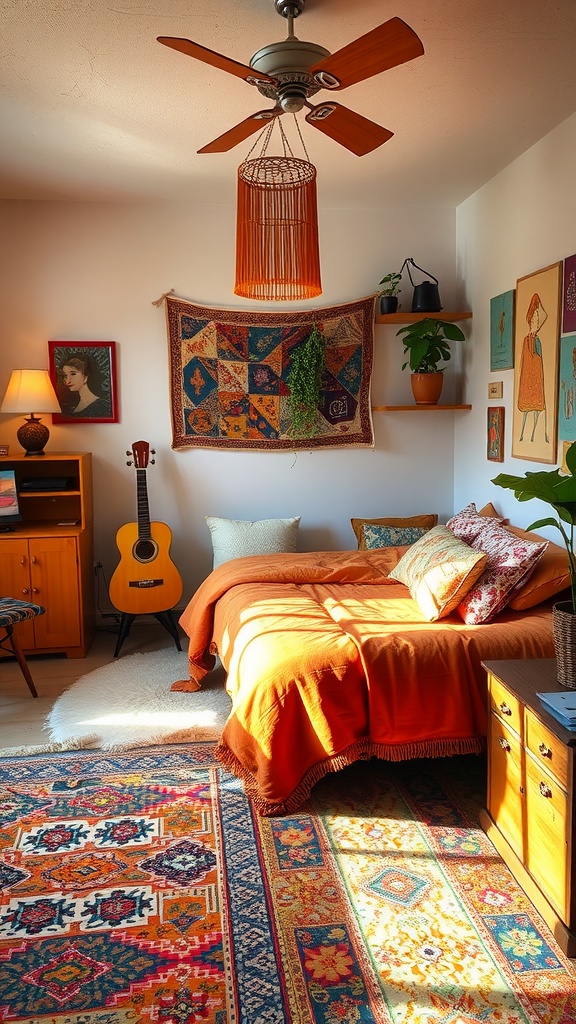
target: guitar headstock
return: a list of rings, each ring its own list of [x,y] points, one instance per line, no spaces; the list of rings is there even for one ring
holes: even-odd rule
[[[134,465],[138,469],[146,469],[150,460],[150,464],[155,464],[155,459],[149,459],[149,454],[155,455],[155,449],[150,449],[148,441],[138,441],[133,443],[132,447],[132,451],[126,451],[127,456],[132,455],[132,460],[126,462],[128,466]]]

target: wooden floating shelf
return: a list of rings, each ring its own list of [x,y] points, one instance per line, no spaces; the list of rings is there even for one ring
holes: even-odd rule
[[[372,406],[372,411],[422,411],[471,410],[472,406],[469,404],[452,404],[448,405],[434,404],[427,405],[425,404],[412,404],[410,405],[382,405]]]
[[[421,321],[427,318],[444,320],[448,322],[454,322],[471,318],[473,313],[470,311],[442,311],[435,313],[428,312],[420,313],[415,313],[407,311],[401,311],[391,314],[380,314],[376,315],[375,322],[378,324],[408,324]]]

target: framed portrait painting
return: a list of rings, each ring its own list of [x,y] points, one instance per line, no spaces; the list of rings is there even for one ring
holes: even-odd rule
[[[80,342],[49,340],[49,372],[62,412],[53,415],[53,423],[78,423],[82,422],[105,423],[119,422],[116,370],[116,343],[98,341]]]
[[[490,300],[490,370],[494,371],[513,368],[514,350],[513,346],[514,328],[515,291],[510,290],[495,297]]]
[[[514,350],[514,392],[511,453],[514,458],[553,464],[557,461],[558,381],[562,272],[562,264],[559,262],[517,280]]]
[[[487,458],[489,461],[500,462],[504,462],[504,423],[505,407],[489,407],[487,411]]]

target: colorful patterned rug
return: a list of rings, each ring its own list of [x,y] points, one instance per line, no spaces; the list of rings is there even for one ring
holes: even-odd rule
[[[200,447],[271,451],[373,445],[370,395],[373,356],[374,296],[328,308],[274,313],[267,310],[252,312],[199,306],[167,295],[166,300],[170,360],[173,448]],[[292,352],[307,338],[315,322],[325,338],[326,369],[322,381],[322,395],[315,420],[306,436],[292,434],[288,404],[289,388],[287,379]]]
[[[43,1024],[127,1024],[133,1022],[240,1024],[415,1024],[564,1024],[576,1020],[576,973],[476,823],[484,792],[485,764],[478,756],[399,763],[366,761],[321,781],[303,811],[285,818],[256,818],[239,782],[215,764],[211,744],[106,754],[90,751],[1,760],[0,827],[0,1020]]]

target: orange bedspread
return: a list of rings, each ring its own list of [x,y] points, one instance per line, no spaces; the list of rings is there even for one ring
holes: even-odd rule
[[[232,699],[232,709],[216,751],[220,760],[244,781],[247,791],[263,814],[283,814],[298,808],[319,778],[358,759],[376,756],[393,760],[482,751],[486,730],[486,685],[482,659],[554,657],[551,604],[543,604],[524,612],[504,612],[488,625],[466,626],[456,614],[435,623],[427,623],[404,585],[388,579],[388,573],[406,548],[389,548],[372,551],[321,552],[241,558],[220,566],[203,582],[179,620],[190,638],[189,661],[192,688],[213,666],[216,651],[228,673],[226,687]]]

